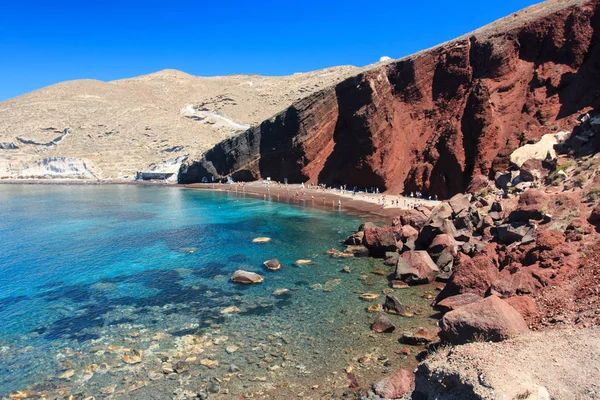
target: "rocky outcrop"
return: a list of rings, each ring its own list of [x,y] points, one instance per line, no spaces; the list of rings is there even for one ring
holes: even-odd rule
[[[500,341],[519,334],[528,331],[528,327],[522,316],[506,302],[495,296],[490,296],[478,302],[469,304],[458,308],[445,314],[441,322],[441,328],[440,337],[447,342],[455,344],[461,344],[475,340],[494,341]]]
[[[445,197],[464,191],[475,177],[494,177],[494,172],[508,168],[510,154],[524,142],[538,139],[570,123],[579,111],[600,106],[595,90],[600,80],[597,66],[600,55],[600,43],[596,33],[600,27],[599,1],[568,1],[545,3],[532,7],[471,34],[427,51],[369,70],[297,102],[281,113],[236,137],[222,142],[197,159],[184,162],[179,174],[179,183],[199,182],[204,175],[231,176],[242,181],[269,177],[275,180],[303,181],[364,187],[376,186],[395,193],[416,190]]]

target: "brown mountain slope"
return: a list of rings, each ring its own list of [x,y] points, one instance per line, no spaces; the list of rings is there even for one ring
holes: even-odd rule
[[[294,102],[318,90],[336,83],[360,70],[356,67],[344,66],[288,76],[272,77],[253,75],[238,75],[218,77],[198,77],[174,70],[166,70],[135,78],[109,82],[90,80],[69,81],[47,87],[0,103],[0,178],[39,177],[92,177],[88,174],[76,176],[74,166],[70,169],[64,165],[53,165],[59,169],[66,167],[62,174],[55,174],[47,164],[54,157],[70,157],[83,160],[97,178],[106,179],[129,176],[153,163],[159,163],[185,155],[199,155],[220,141],[242,131],[287,107]]]
[[[464,190],[475,175],[492,176],[497,166],[505,164],[507,155],[521,143],[572,125],[575,116],[598,105],[598,84],[600,80],[600,24],[599,1],[550,1],[528,8],[463,37],[409,57],[366,71],[299,101],[280,114],[234,138],[223,141],[196,162],[189,160],[180,169],[179,179],[181,183],[196,182],[207,174],[232,175],[238,179],[256,179],[269,176],[277,180],[305,181],[364,187],[376,186],[394,192],[420,190],[445,197]]]

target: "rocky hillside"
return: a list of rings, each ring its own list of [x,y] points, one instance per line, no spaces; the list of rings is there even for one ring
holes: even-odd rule
[[[61,83],[0,103],[0,178],[57,178],[110,179],[133,177],[138,170],[176,171],[181,160],[186,156],[197,156],[220,141],[245,130],[287,107],[296,101],[356,73],[359,68],[348,66],[278,77],[269,77],[254,75],[241,75],[218,77],[198,77],[174,70],[166,70],[135,78],[109,82],[90,80],[80,80]]]
[[[195,161],[189,159],[180,169],[179,180],[183,183],[198,182],[207,174],[222,176],[231,175],[240,181],[268,177],[278,180],[303,181],[364,187],[376,186],[394,193],[417,190],[447,198],[466,189],[476,175],[494,177],[495,172],[508,166],[508,155],[520,145],[573,124],[573,119],[583,112],[596,108],[600,100],[597,89],[600,78],[599,1],[550,1],[528,8],[463,37],[409,57],[365,71],[334,86],[317,92],[295,103],[283,112],[236,137],[223,141]]]
[[[416,371],[399,370],[373,385],[375,395],[368,398],[458,399],[597,399],[600,394],[600,369],[588,367],[599,363],[600,349],[597,343],[600,321],[600,118],[585,118],[566,134],[545,135],[538,143],[524,145],[509,155],[510,169],[501,171],[493,182],[480,177],[471,184],[467,193],[460,193],[434,207],[420,206],[399,211],[390,226],[366,223],[344,241],[347,255],[369,255],[382,258],[391,287],[397,289],[424,284],[434,285],[438,293],[431,297],[439,328],[396,333],[395,321],[410,314],[405,299],[390,292],[378,309],[383,311],[374,318],[372,329],[378,334],[398,335],[398,342],[409,347],[398,350],[408,355],[419,351],[418,344],[428,348],[416,357],[421,361]]]

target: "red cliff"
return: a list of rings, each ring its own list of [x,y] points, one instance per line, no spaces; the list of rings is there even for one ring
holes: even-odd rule
[[[275,180],[303,181],[364,187],[376,186],[394,193],[417,190],[446,197],[465,190],[475,175],[493,176],[495,171],[506,167],[509,153],[524,142],[572,125],[576,115],[600,106],[600,1],[550,1],[528,8],[454,41],[367,71],[299,101],[281,113],[238,136],[220,143],[198,160],[191,160],[182,166],[179,176],[180,183],[199,182],[205,175],[230,176],[237,180],[250,180],[270,177]]]

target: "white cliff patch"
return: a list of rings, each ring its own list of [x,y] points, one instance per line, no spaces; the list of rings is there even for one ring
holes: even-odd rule
[[[0,160],[0,179],[98,179],[95,166],[91,161],[79,158],[63,157],[50,157],[27,163],[11,163],[5,160]]]
[[[240,123],[233,120],[219,112],[214,112],[205,108],[199,109],[194,105],[189,105],[181,110],[181,114],[188,118],[196,120],[202,123],[211,125],[215,128],[226,128],[235,131],[241,131],[249,129],[250,125]]]
[[[148,170],[138,171],[136,175],[136,179],[141,180],[165,180],[170,183],[177,183],[177,176],[182,163],[187,159],[187,156],[180,156],[180,157],[168,159],[159,163],[149,165]]]
[[[539,142],[532,144],[527,144],[515,150],[510,156],[510,162],[520,168],[525,161],[532,159],[540,160],[551,159],[556,159],[556,152],[554,149],[554,145],[559,143],[555,134],[547,134],[542,136]]]

